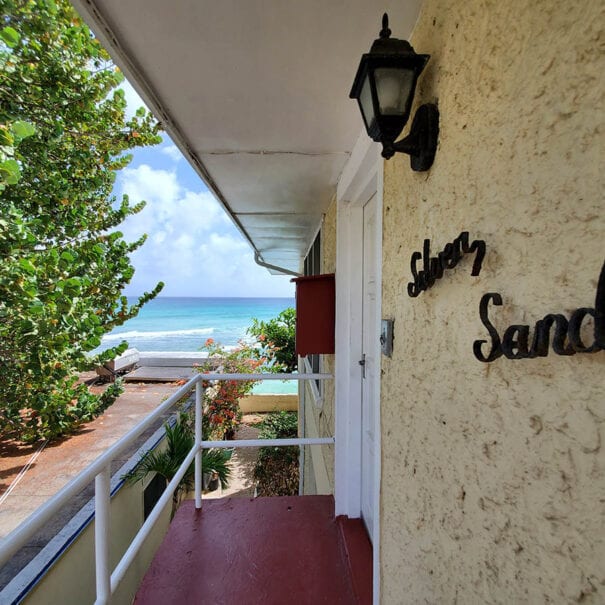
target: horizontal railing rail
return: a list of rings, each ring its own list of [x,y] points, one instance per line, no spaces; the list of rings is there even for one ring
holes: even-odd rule
[[[201,445],[203,449],[214,448],[230,449],[234,448],[282,446],[298,446],[325,445],[334,444],[334,437],[328,437],[326,438],[290,438],[268,439],[239,440],[233,441],[202,441]]]
[[[206,374],[200,373],[192,378],[72,480],[0,542],[0,568],[41,529],[56,514],[77,494],[95,479],[95,539],[96,605],[105,605],[117,588],[142,545],[156,523],[190,465],[195,459],[195,504],[198,509],[202,507],[202,449],[209,448],[276,446],[296,446],[334,444],[334,438],[304,438],[288,439],[220,441],[202,441],[203,396],[206,382],[230,380],[236,381],[265,380],[282,380],[311,381],[332,379],[330,374],[311,373],[291,374],[227,374],[214,372]],[[194,426],[195,444],[136,535],[115,569],[111,573],[109,561],[109,510],[111,501],[110,486],[110,463],[128,449],[140,435],[178,402],[196,388]]]

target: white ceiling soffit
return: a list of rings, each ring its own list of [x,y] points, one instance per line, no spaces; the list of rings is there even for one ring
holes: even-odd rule
[[[264,262],[298,273],[301,259],[308,249],[335,192],[339,177],[363,125],[357,105],[348,96],[361,54],[368,51],[380,29],[382,13],[388,10],[393,37],[408,38],[416,21],[421,0],[403,0],[383,3],[372,0],[311,0],[300,2],[279,0],[74,0],[75,6],[227,212]]]

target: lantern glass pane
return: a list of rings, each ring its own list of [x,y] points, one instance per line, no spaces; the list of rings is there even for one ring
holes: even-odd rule
[[[374,110],[371,91],[370,78],[366,75],[359,99],[359,101],[366,127],[369,130],[374,120]]]
[[[410,69],[390,68],[376,68],[375,73],[376,86],[380,115],[405,115],[408,104],[408,100],[413,90],[415,78],[415,71]]]

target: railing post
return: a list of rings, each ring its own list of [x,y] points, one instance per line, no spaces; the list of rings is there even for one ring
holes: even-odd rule
[[[305,417],[306,409],[306,381],[302,380],[298,382],[299,401],[298,418],[298,437],[305,437],[306,433],[306,421]],[[301,497],[304,493],[304,489],[305,451],[305,446],[299,446],[299,486],[298,493]],[[301,357],[298,357],[298,367],[306,370],[303,364],[305,363]]]
[[[110,584],[109,552],[110,494],[110,467],[106,466],[95,478],[95,558],[96,580],[96,605],[105,605],[109,602],[111,589]]]
[[[202,437],[202,427],[203,397],[204,391],[200,379],[196,384],[195,409],[195,420],[194,433],[196,450],[195,461],[195,505],[196,509],[201,509],[202,505],[202,451],[201,447]]]

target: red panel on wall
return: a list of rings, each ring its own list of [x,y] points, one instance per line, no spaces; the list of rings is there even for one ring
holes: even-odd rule
[[[296,285],[296,353],[300,356],[305,356],[309,354],[332,354],[335,350],[335,281],[334,274],[299,277],[292,280]]]

